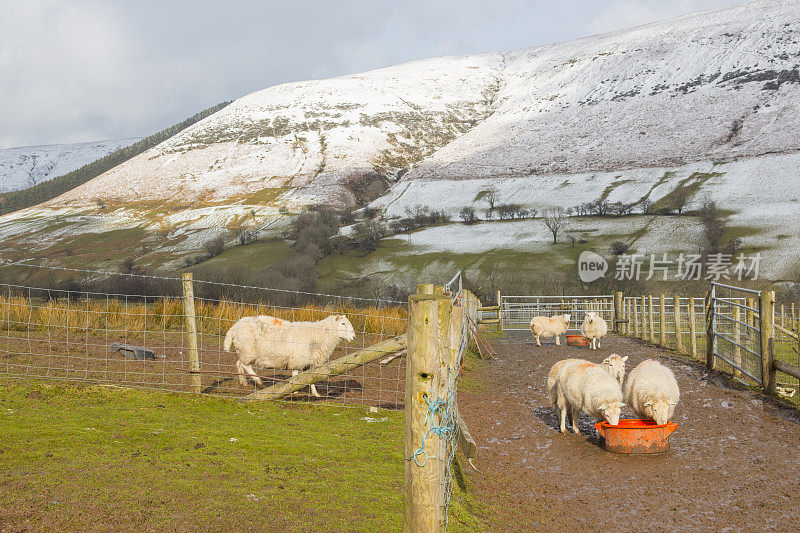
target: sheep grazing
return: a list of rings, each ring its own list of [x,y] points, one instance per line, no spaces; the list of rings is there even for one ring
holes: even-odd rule
[[[597,312],[587,312],[583,323],[581,327],[581,333],[584,338],[592,340],[591,341],[590,349],[596,349],[600,347],[599,339],[605,336],[608,332],[608,327],[606,322]]]
[[[248,375],[259,387],[263,387],[263,383],[256,373],[253,367],[293,370],[292,375],[296,375],[301,370],[315,367],[327,361],[341,340],[352,341],[355,337],[353,326],[345,315],[333,315],[317,322],[293,322],[263,315],[241,318],[227,331],[224,342],[224,348],[227,352],[234,348],[238,356],[236,364],[241,384],[246,387]],[[315,397],[320,397],[313,383],[310,388]]]
[[[637,365],[629,375],[625,387],[625,398],[638,417],[654,420],[658,424],[666,424],[674,414],[675,407],[679,400],[679,387],[672,371],[657,361],[649,359]]]
[[[540,337],[548,337],[555,336],[555,345],[560,346],[560,335],[566,333],[571,314],[565,314],[563,315],[556,315],[551,317],[541,316],[534,317],[531,321],[530,326],[531,330],[536,341],[536,346],[541,346]]]
[[[616,379],[621,387],[623,384],[625,373],[625,363],[628,359],[628,355],[623,357],[617,354],[612,354],[599,364],[607,373]]]
[[[605,420],[614,425],[618,424],[621,410],[624,405],[622,401],[622,393],[619,383],[598,365],[587,361],[575,360],[563,364],[557,375],[555,383],[551,396],[551,402],[558,418],[561,432],[566,434],[566,416],[569,411],[572,429],[575,434],[580,434],[579,423],[579,416],[581,412],[590,415],[598,421]]]

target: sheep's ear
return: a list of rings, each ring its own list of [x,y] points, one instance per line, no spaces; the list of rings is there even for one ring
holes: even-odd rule
[[[648,400],[650,401],[645,402],[644,406],[651,406],[653,405],[653,401],[652,400]]]
[[[601,405],[600,404],[599,408],[602,412],[603,411],[606,409],[606,405],[605,403]]]
[[[629,357],[630,356],[624,356],[622,359],[623,362],[627,361]]]

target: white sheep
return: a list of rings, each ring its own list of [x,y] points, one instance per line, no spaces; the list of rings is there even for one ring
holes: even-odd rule
[[[616,354],[612,354],[601,362],[599,366],[611,376],[615,378],[621,387],[624,379],[625,367],[625,362],[629,356],[622,357]],[[548,395],[551,399],[551,404],[555,406],[556,401],[554,396],[556,379],[561,369],[565,364],[577,361],[581,361],[591,363],[591,361],[580,359],[571,358],[558,361],[552,365],[547,378],[547,391]]]
[[[598,421],[605,420],[614,425],[618,425],[621,409],[625,405],[622,401],[622,393],[619,383],[598,365],[587,361],[578,360],[565,363],[557,375],[553,394],[555,401],[551,398],[556,414],[559,419],[560,431],[566,434],[566,416],[569,411],[574,434],[580,434],[579,425],[579,416],[581,412],[591,416]]]
[[[647,359],[635,367],[628,377],[625,387],[625,398],[638,417],[654,420],[658,424],[666,424],[672,417],[680,396],[679,387],[672,371],[657,361],[651,359]]]
[[[616,379],[621,386],[623,385],[625,373],[625,363],[628,359],[628,355],[623,357],[617,354],[612,354],[601,362],[600,366]]]
[[[536,341],[536,345],[541,347],[540,337],[548,337],[555,336],[555,345],[560,346],[560,335],[566,333],[571,314],[565,314],[563,315],[556,315],[551,317],[543,316],[537,316],[532,319],[530,323],[531,330]]]
[[[292,322],[264,315],[241,318],[227,331],[224,342],[224,350],[229,351],[234,348],[238,356],[236,364],[242,386],[247,386],[247,374],[259,387],[263,387],[263,383],[252,366],[262,368],[289,369],[294,376],[301,370],[315,367],[327,361],[341,340],[352,341],[355,337],[354,328],[345,315],[332,315],[322,320],[314,322]],[[311,389],[314,396],[320,397],[313,383]]]
[[[600,347],[599,339],[605,336],[608,332],[608,327],[606,322],[597,312],[587,312],[583,323],[581,327],[581,333],[584,338],[591,340],[590,349],[596,349]]]

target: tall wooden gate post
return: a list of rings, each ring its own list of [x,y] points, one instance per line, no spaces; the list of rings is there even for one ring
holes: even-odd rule
[[[186,329],[188,340],[188,347],[190,378],[190,387],[192,392],[198,394],[201,392],[201,379],[199,362],[198,341],[197,336],[196,317],[193,292],[193,273],[182,273],[183,303]]]
[[[425,437],[429,424],[440,424],[438,413],[432,413],[426,422],[430,402],[434,402],[439,395],[448,392],[447,381],[451,361],[450,348],[451,324],[450,319],[452,304],[448,295],[418,294],[409,297],[408,336],[406,379],[404,449],[406,459],[404,467],[404,532],[441,532],[445,523],[445,463],[442,459],[447,457],[447,441],[433,432]],[[424,454],[414,455],[423,444],[424,437]]]
[[[621,291],[617,291],[615,295],[614,306],[614,329],[618,334],[623,332],[623,300],[623,294]]]

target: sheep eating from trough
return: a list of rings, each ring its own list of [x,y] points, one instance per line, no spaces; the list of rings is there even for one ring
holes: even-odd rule
[[[263,387],[263,383],[256,373],[253,367],[293,370],[292,375],[296,375],[301,370],[315,367],[327,361],[341,340],[352,341],[355,337],[354,329],[346,315],[332,315],[322,320],[314,322],[292,322],[264,315],[241,318],[227,331],[224,342],[224,349],[230,352],[233,347],[239,357],[236,364],[241,384],[246,387],[248,375],[259,387]],[[310,388],[315,397],[320,397],[313,383]]]
[[[571,314],[565,314],[563,315],[556,315],[551,317],[541,316],[537,316],[532,319],[530,325],[531,330],[536,341],[536,346],[541,346],[540,337],[548,337],[555,336],[555,345],[560,346],[560,335],[566,333]]]
[[[599,339],[605,336],[608,332],[608,327],[606,322],[597,312],[587,312],[583,323],[581,327],[581,333],[584,338],[591,340],[590,349],[596,349],[600,347]]]
[[[556,415],[559,420],[560,431],[566,434],[566,417],[569,412],[572,429],[575,434],[580,434],[579,423],[579,417],[581,412],[593,417],[598,421],[604,420],[613,425],[618,425],[621,409],[625,405],[622,401],[622,393],[619,383],[599,365],[583,360],[573,360],[563,364],[557,375],[551,395],[551,399]]]
[[[635,367],[628,377],[625,387],[625,398],[638,417],[654,420],[658,424],[666,424],[672,417],[680,396],[679,387],[672,371],[657,361],[651,359],[647,359]]]
[[[601,362],[599,366],[611,376],[616,379],[621,387],[624,379],[625,366],[628,356],[622,357],[616,354],[612,354]],[[553,364],[548,374],[546,387],[548,395],[551,399],[551,405],[555,406],[556,401],[554,396],[556,379],[562,367],[566,364],[578,361],[590,363],[592,362],[582,359],[571,358],[562,360]]]

